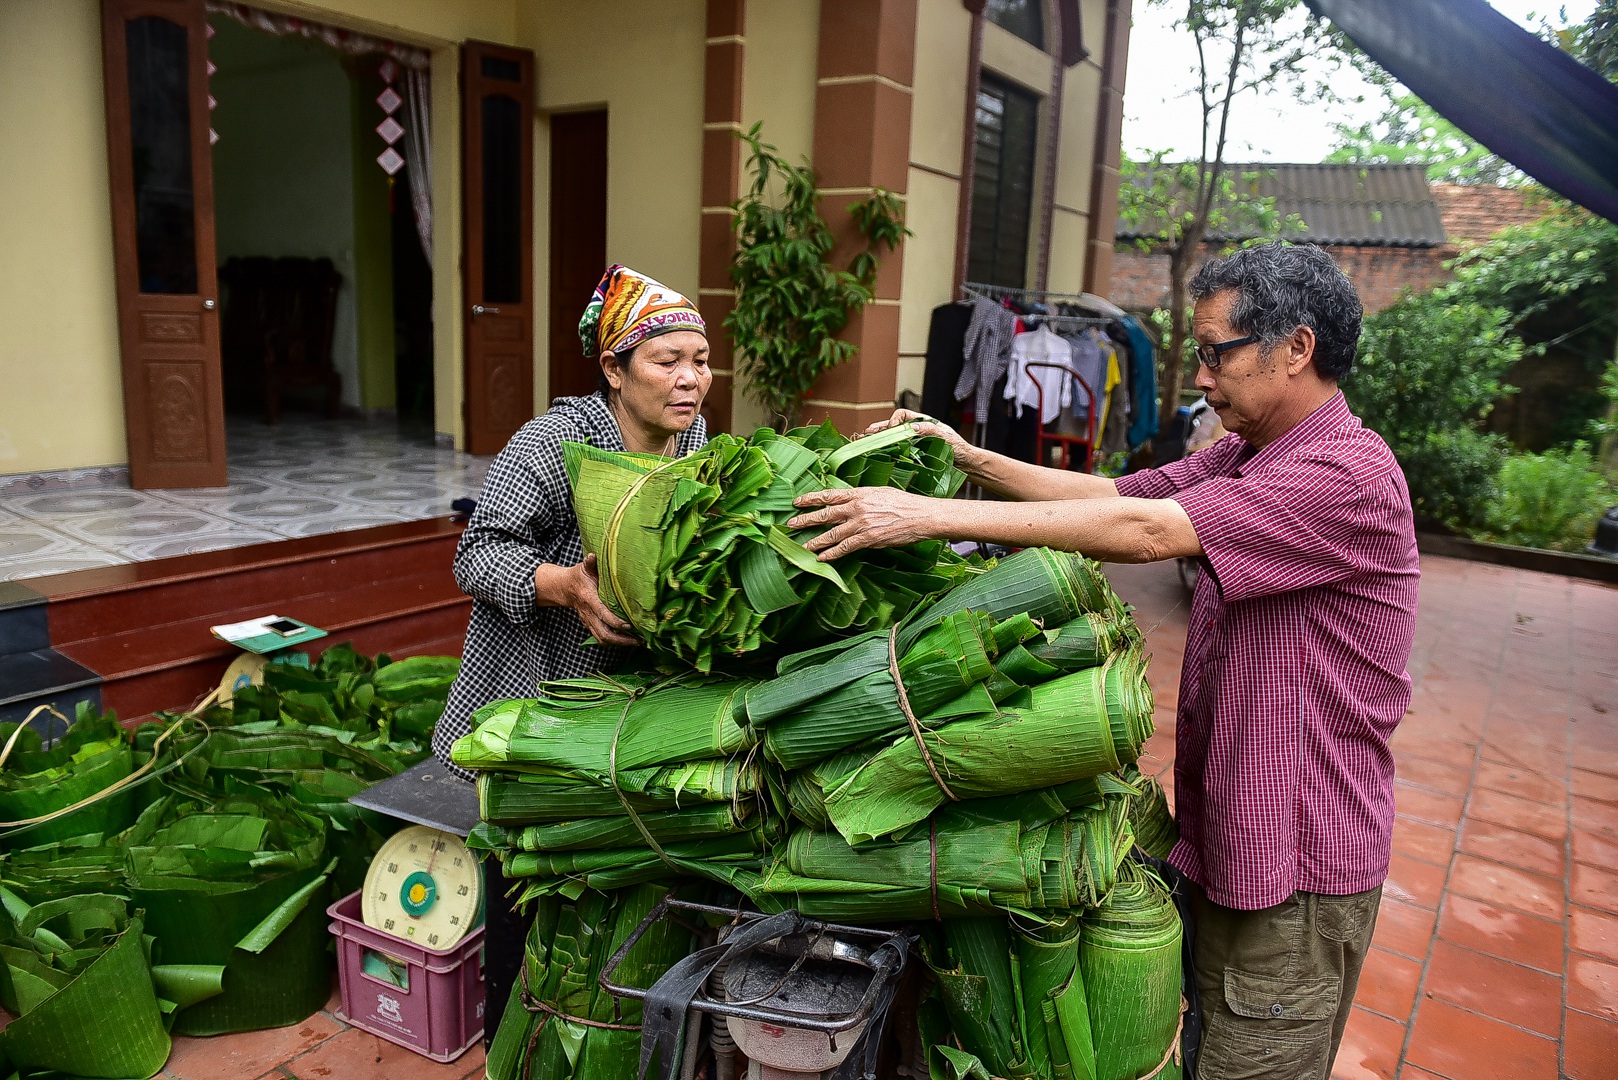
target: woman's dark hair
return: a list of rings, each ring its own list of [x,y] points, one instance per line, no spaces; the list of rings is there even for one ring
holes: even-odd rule
[[[1228,319],[1236,333],[1255,335],[1268,350],[1287,338],[1299,327],[1306,326],[1314,331],[1316,346],[1313,361],[1320,376],[1338,381],[1348,374],[1354,361],[1361,330],[1363,307],[1351,282],[1328,253],[1315,246],[1274,241],[1242,249],[1227,257],[1213,259],[1202,266],[1189,285],[1192,301],[1200,301],[1226,290],[1236,290],[1239,295]]]
[[[627,367],[631,361],[634,353],[634,347],[624,352],[615,352],[614,357],[615,362],[621,370]],[[611,388],[604,371],[598,367],[598,390],[604,395],[610,394]]]

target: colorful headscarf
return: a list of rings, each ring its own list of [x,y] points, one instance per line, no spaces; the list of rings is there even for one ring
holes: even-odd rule
[[[621,353],[654,336],[677,330],[694,330],[705,335],[705,322],[690,300],[659,282],[621,265],[615,265],[607,269],[580,321],[578,329],[585,357],[594,357],[606,351]]]

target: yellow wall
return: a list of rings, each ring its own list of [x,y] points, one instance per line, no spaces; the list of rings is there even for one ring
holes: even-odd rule
[[[586,5],[570,0],[518,0],[517,42],[537,53],[539,118],[535,144],[547,143],[550,129],[543,113],[605,107],[608,111],[608,172],[607,259],[632,266],[691,296],[697,295],[705,6],[704,0],[600,0]],[[541,407],[548,402],[548,269],[549,157],[547,148],[536,144],[535,185],[535,401]],[[590,297],[575,300],[580,314]]]
[[[0,7],[0,167],[0,439],[0,475],[118,464],[127,460],[119,360],[102,83],[99,4],[94,0],[8,0]]]

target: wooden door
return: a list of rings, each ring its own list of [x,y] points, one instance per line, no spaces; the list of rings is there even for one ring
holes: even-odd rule
[[[220,361],[204,0],[102,0],[102,21],[111,197],[122,367],[131,482],[135,488],[219,487],[228,483]]]
[[[475,454],[495,454],[533,414],[532,252],[532,168],[534,61],[531,51],[469,41],[462,48],[463,216],[465,304],[465,422],[468,451]]]
[[[607,159],[607,111],[575,112],[551,116],[549,267],[549,389],[552,397],[585,395],[595,391],[600,365],[583,356],[576,326],[606,267]]]

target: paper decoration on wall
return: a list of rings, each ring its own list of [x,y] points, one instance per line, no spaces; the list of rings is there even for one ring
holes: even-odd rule
[[[390,116],[377,126],[376,131],[390,147],[404,134],[404,128],[395,118]]]
[[[385,113],[391,115],[402,103],[402,99],[390,84],[378,97],[377,102]]]
[[[405,163],[404,158],[393,148],[389,146],[377,159],[378,163],[391,178],[401,168]]]

